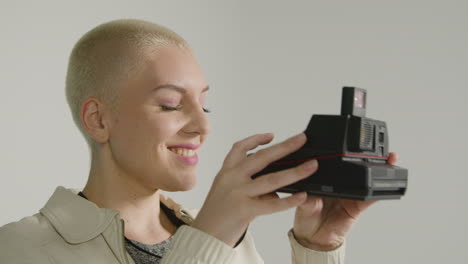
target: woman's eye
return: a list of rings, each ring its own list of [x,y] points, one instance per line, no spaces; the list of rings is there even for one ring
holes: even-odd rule
[[[182,107],[183,106],[179,105],[175,107],[170,106],[160,105],[162,110],[165,111],[169,111],[180,110]],[[202,108],[205,113],[209,113],[212,111],[206,108]]]
[[[179,105],[175,107],[163,105],[160,105],[162,110],[165,111],[170,111],[177,110],[181,109],[181,106]]]

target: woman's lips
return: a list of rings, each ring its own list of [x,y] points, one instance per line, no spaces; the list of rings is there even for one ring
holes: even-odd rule
[[[169,150],[170,152],[176,156],[179,160],[188,165],[192,165],[192,166],[197,164],[198,162],[198,156],[196,152],[193,156],[186,156],[178,155],[178,154],[174,152]]]

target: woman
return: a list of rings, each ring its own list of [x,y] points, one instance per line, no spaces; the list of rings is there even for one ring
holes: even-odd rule
[[[198,160],[196,152],[204,142],[210,130],[204,102],[209,86],[188,44],[177,34],[166,28],[146,21],[126,19],[112,21],[98,26],[87,33],[77,42],[71,53],[66,80],[66,95],[74,120],[90,147],[91,165],[88,182],[82,191],[58,187],[45,206],[36,214],[0,228],[0,263],[263,263],[246,228],[255,217],[297,207],[294,226],[289,233],[294,263],[343,263],[345,235],[359,214],[372,203],[332,199],[312,198],[300,193],[281,199],[272,191],[308,176],[317,170],[317,161],[311,161],[294,168],[252,180],[250,176],[270,163],[300,148],[307,140],[303,133],[249,156],[245,152],[272,141],[273,134],[258,134],[235,143],[226,158],[199,213],[189,210],[160,194],[160,191],[188,191],[196,184],[195,169]],[[392,153],[390,163],[396,163],[396,156]]]

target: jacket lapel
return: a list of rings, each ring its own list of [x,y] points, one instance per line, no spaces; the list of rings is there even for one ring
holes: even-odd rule
[[[58,186],[55,191],[46,204],[40,211],[50,222],[64,240],[71,244],[79,244],[91,240],[103,232],[111,223],[118,212],[115,210],[97,207],[95,204],[77,195],[78,191],[68,189]]]
[[[74,244],[79,244],[90,240],[102,234],[105,241],[120,263],[136,264],[126,251],[124,241],[124,223],[117,210],[105,208],[99,208],[93,203],[83,198],[78,195],[79,190],[65,188],[59,185],[44,207],[39,211],[44,215],[59,234],[67,243]],[[182,206],[171,199],[160,194],[160,201],[173,211],[177,217],[189,225],[193,223],[196,212],[192,212],[183,208]]]

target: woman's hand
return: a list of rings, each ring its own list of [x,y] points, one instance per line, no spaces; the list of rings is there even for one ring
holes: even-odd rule
[[[305,247],[315,250],[322,251],[329,251],[338,248],[344,241],[346,235],[361,213],[376,201],[361,201],[332,198],[309,196],[306,202],[299,206],[296,210],[293,230],[294,236],[299,243]],[[390,153],[388,163],[392,165],[396,164],[398,158],[396,153]]]
[[[246,152],[268,143],[273,139],[273,134],[258,134],[239,141],[235,143],[223,162],[223,166],[215,178],[209,193],[198,215],[193,223],[193,227],[205,232],[233,247],[245,231],[249,223],[257,216],[270,214],[298,206],[304,202],[307,197],[305,193],[297,193],[283,199],[272,193],[277,189],[305,178],[317,169],[317,161],[312,161],[312,167],[306,169],[306,163],[292,168],[264,175],[255,179],[250,177],[264,168],[270,163],[299,149],[307,141],[304,132],[296,136],[247,156]]]

